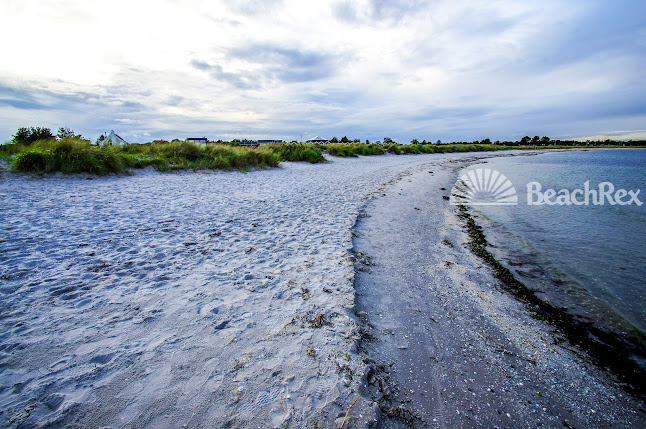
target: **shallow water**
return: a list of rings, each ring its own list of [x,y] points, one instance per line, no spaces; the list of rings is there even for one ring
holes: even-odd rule
[[[587,180],[591,189],[597,189],[601,182],[611,182],[616,189],[637,190],[646,188],[646,150],[604,150],[600,151],[556,152],[532,156],[519,156],[491,159],[486,164],[475,165],[470,168],[491,168],[507,176],[516,189],[518,197],[518,205],[484,206],[473,207],[485,224],[485,232],[494,245],[494,253],[515,270],[522,280],[536,289],[555,305],[567,307],[582,318],[619,330],[639,329],[646,332],[646,246],[646,205],[610,205],[607,200],[604,205],[528,205],[528,183],[539,182],[543,189],[568,190],[583,189]],[[642,202],[646,201],[645,191],[637,196]],[[537,195],[533,192],[530,199],[537,201]]]

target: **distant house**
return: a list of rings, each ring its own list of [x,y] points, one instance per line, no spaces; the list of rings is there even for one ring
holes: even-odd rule
[[[284,142],[283,140],[267,139],[261,139],[259,140],[247,140],[239,141],[238,144],[242,146],[246,146],[257,147],[262,145],[275,144],[283,144]]]
[[[205,137],[201,137],[203,138],[187,138],[186,140],[187,142],[191,142],[197,144],[206,144],[208,143],[208,139]]]
[[[108,134],[107,132],[103,134],[97,139],[96,144],[99,145],[125,145],[129,143],[113,131],[113,130]]]
[[[319,136],[317,136],[312,139],[307,140],[307,143],[315,143],[326,144],[330,143],[330,141]]]
[[[258,142],[254,140],[248,140],[247,139],[240,141],[234,140],[234,143],[236,143],[241,146],[247,146],[254,147],[258,146]]]

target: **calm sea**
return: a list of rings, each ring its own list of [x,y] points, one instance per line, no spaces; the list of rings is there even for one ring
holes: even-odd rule
[[[646,204],[646,150],[593,150],[573,152],[553,152],[531,156],[518,156],[495,158],[469,168],[488,168],[496,170],[508,177],[518,193],[518,206],[472,206],[493,246],[491,250],[498,258],[515,272],[520,280],[537,291],[545,299],[556,305],[567,309],[581,319],[618,331],[638,329],[646,333],[646,205],[564,205],[527,205],[527,185],[531,182],[539,182],[544,192],[548,188],[571,191],[584,188],[585,182],[589,182],[589,189],[597,189],[601,182],[611,182],[616,189],[640,190],[639,199]]]

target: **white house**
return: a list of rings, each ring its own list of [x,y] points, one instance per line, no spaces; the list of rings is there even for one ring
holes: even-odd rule
[[[105,133],[100,136],[97,140],[97,145],[119,145],[119,146],[128,144],[128,142],[117,134],[112,130],[109,134]]]
[[[329,143],[329,139],[325,139],[319,136],[314,137],[314,138],[307,140],[307,143],[318,143],[325,144]]]

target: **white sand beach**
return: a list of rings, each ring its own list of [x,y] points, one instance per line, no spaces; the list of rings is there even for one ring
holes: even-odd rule
[[[0,214],[3,228],[0,245],[1,324],[0,397],[1,420],[11,426],[52,424],[85,427],[198,427],[277,427],[284,423],[295,427],[316,421],[332,421],[358,393],[347,373],[360,373],[363,365],[354,350],[357,337],[354,306],[351,230],[361,206],[382,184],[431,159],[423,156],[386,156],[356,159],[337,159],[327,164],[284,163],[283,168],[245,173],[235,172],[159,174],[151,171],[129,177],[86,178],[72,177],[37,178],[5,176],[0,185]]]
[[[0,426],[15,427],[157,428],[202,427],[340,427],[349,409],[345,427],[365,427],[380,424],[374,387],[364,390],[370,364],[358,351],[362,322],[355,312],[353,228],[363,207],[376,195],[385,195],[398,182],[438,187],[454,176],[451,166],[437,182],[406,182],[409,178],[453,161],[497,155],[469,154],[380,156],[351,159],[334,158],[326,164],[283,163],[283,168],[248,172],[157,173],[149,170],[132,176],[95,178],[61,176],[42,178],[4,174],[0,182],[0,326]],[[521,307],[489,305],[482,293],[483,304],[470,309],[494,308],[482,317],[510,322]],[[445,225],[448,203],[438,197],[438,209],[425,207],[424,215]],[[405,216],[399,224],[396,210],[390,210],[390,229],[407,228]],[[462,227],[454,221],[451,238],[459,248]],[[547,335],[548,328],[531,325],[528,336]],[[438,295],[450,307],[450,288]],[[489,269],[478,261],[469,260],[480,272]],[[461,271],[451,271],[455,285],[460,283]],[[447,246],[433,245],[436,252],[453,252]],[[477,360],[473,365],[487,368],[487,360]],[[523,336],[511,338],[516,343],[523,343]],[[473,280],[466,285],[476,294]],[[488,347],[485,340],[473,347]]]

